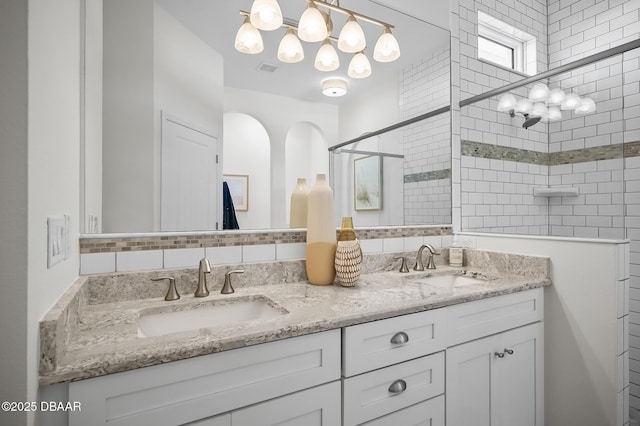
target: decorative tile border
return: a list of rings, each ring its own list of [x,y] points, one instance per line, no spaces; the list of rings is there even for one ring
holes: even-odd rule
[[[446,179],[450,179],[452,175],[451,168],[447,169],[444,169],[426,172],[411,174],[404,176],[404,183],[412,183],[428,181]]]
[[[543,153],[529,150],[476,142],[463,140],[461,147],[461,155],[479,158],[502,160],[542,165],[547,165],[547,153]]]
[[[640,155],[640,142],[634,142],[586,148],[560,152],[544,153],[522,149],[514,148],[463,140],[461,148],[461,153],[466,156],[510,161],[550,166],[588,162],[620,158],[636,157]]]
[[[80,237],[80,254],[95,253],[124,252],[192,248],[196,248],[274,244],[304,243],[306,239],[306,230],[278,230],[261,232],[239,231],[188,233],[169,234],[171,233],[121,235],[117,234],[112,236],[107,234]],[[391,238],[451,235],[453,231],[451,226],[424,226],[408,227],[401,226],[397,227],[386,227],[356,228],[357,237],[362,240],[369,240]]]

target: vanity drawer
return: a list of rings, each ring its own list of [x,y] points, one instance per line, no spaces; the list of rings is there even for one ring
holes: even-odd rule
[[[405,426],[445,426],[445,398],[443,394],[439,396],[384,416],[362,424],[361,426],[396,426],[400,425]]]
[[[340,379],[340,330],[331,330],[325,332],[307,335],[163,364],[71,383],[69,387],[69,401],[81,401],[82,411],[69,413],[69,426],[102,425],[162,425],[173,426],[195,421],[321,384]]]
[[[343,414],[344,426],[353,426],[369,421],[429,399],[444,393],[444,351],[435,354],[416,359],[357,376],[343,379]]]
[[[347,327],[343,331],[343,376],[348,377],[415,358],[442,350],[447,346],[444,337],[444,321],[445,315],[444,308],[428,311]]]
[[[524,325],[543,320],[543,288],[529,290],[515,293],[451,306],[447,308],[447,346],[452,346],[518,327]]]

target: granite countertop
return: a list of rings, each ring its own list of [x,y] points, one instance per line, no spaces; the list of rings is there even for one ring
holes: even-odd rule
[[[167,302],[161,297],[128,298],[124,296],[113,302],[91,300],[89,285],[90,277],[82,277],[75,283],[41,322],[40,385],[46,385],[95,377],[231,349],[337,328],[550,285],[548,258],[519,256],[515,266],[513,254],[507,267],[488,262],[484,253],[479,252],[486,267],[479,268],[471,260],[463,269],[439,265],[437,269],[420,272],[375,271],[363,274],[355,287],[315,286],[302,281],[249,285],[237,279],[236,292],[229,295],[219,294],[220,283],[208,284],[212,294],[205,298],[195,298],[192,293],[181,291],[181,300]],[[139,337],[136,321],[142,313],[174,311],[215,304],[224,304],[244,300],[263,299],[283,314],[273,319],[180,332],[156,337]],[[426,284],[416,281],[427,274],[436,275],[460,274],[481,279],[481,284],[453,287]],[[470,253],[465,253],[467,259],[475,257]]]

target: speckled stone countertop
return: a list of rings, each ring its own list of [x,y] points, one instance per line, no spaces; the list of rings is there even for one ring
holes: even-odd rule
[[[196,299],[193,295],[196,270],[187,270],[84,276],[77,280],[40,323],[41,343],[40,370],[40,385],[46,385],[89,378],[291,337],[332,329],[550,285],[549,258],[470,250],[465,252],[465,268],[453,268],[441,265],[447,260],[438,255],[439,268],[422,272],[398,273],[392,255],[366,256],[362,276],[355,287],[315,286],[304,282],[304,261],[297,261],[244,265],[226,265],[215,268],[209,282],[210,296]],[[249,299],[261,299],[283,313],[274,319],[180,332],[156,337],[139,337],[137,321],[141,314],[182,310],[217,304],[227,304]],[[454,288],[417,282],[427,274],[436,275],[460,274],[481,279],[482,283]],[[149,281],[150,276],[173,275],[179,284],[180,300],[167,302],[162,298],[167,285]],[[228,295],[220,295],[221,279],[225,272],[240,267],[247,272],[233,277],[236,293]]]

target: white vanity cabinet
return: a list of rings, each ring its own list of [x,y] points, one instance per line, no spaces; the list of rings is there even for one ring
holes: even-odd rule
[[[252,424],[246,420],[256,416],[264,420],[254,424],[267,425],[265,412],[270,411],[277,399],[270,401],[271,406],[254,406],[252,414],[239,412],[234,422],[234,410],[286,395],[295,399],[296,392],[334,381],[332,392],[321,392],[322,398],[309,399],[320,410],[331,410],[340,414],[340,329],[322,332],[173,362],[71,383],[69,387],[69,401],[81,401],[82,411],[69,413],[69,424],[73,426],[124,425],[181,425],[202,420],[202,425],[225,425],[226,417],[213,417],[219,414],[231,411],[231,425]],[[303,415],[314,411],[314,406],[305,406]],[[338,395],[333,398],[323,397],[332,394]]]
[[[445,380],[445,309],[438,309],[344,328],[343,335],[343,426],[368,425],[423,425],[444,426],[444,398],[435,398],[444,394]]]
[[[456,318],[462,332],[470,334],[473,340],[448,348],[446,352],[446,410],[447,426],[464,426],[472,424],[478,426],[544,426],[543,401],[543,335],[542,312],[542,293],[541,289],[450,307],[450,324],[456,328]],[[488,331],[497,333],[483,336]],[[460,326],[460,322],[466,322],[466,327]]]

